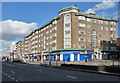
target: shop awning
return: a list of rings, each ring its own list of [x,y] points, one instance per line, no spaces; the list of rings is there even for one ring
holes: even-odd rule
[[[119,50],[99,50],[103,52],[105,51],[106,52],[119,52]]]
[[[36,56],[41,56],[41,54],[36,54]]]
[[[80,52],[73,52],[73,54],[80,54]]]

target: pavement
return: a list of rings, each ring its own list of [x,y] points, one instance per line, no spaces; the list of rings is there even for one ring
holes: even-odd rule
[[[48,81],[73,81],[71,82],[78,81],[109,81],[109,82],[110,83],[110,81],[112,82],[118,82],[118,81],[120,77],[111,75],[107,75],[95,73],[85,72],[79,71],[69,70],[56,68],[48,67],[40,66],[39,64],[33,65],[35,64],[26,64],[16,63],[2,62],[2,71],[0,71],[1,74],[2,72],[2,81],[3,83],[5,82],[9,83],[9,82],[13,83],[11,82],[25,82],[25,83],[29,81],[30,83],[33,82]]]
[[[42,65],[42,66],[47,67],[59,68],[73,70],[81,71],[88,72],[96,73],[109,75],[113,75],[120,76],[118,73],[114,73],[103,71],[97,71],[89,70],[81,69],[71,68],[65,67],[61,67],[61,64],[68,64],[81,65],[95,66],[112,66],[113,65],[113,61],[109,60],[98,60],[94,61],[91,61],[87,62],[83,61],[77,62],[66,62],[56,61],[58,62],[55,61],[51,62],[51,65],[49,65],[49,61],[45,61]],[[37,65],[37,64],[41,65],[41,63],[37,61],[29,61],[28,64],[32,64]],[[120,67],[120,62],[118,61],[114,61],[114,67]]]
[[[112,66],[113,65],[113,61],[111,60],[94,60],[96,61],[91,61],[87,62],[83,61],[75,62],[66,62],[56,61],[58,62],[54,61],[51,61],[52,64],[70,64],[83,65],[89,65],[93,66],[91,65],[96,66]],[[29,64],[40,64],[40,61],[28,61],[30,62],[26,62]],[[114,61],[114,65],[116,66],[120,66],[120,61]],[[49,64],[49,61],[44,61],[45,64]]]

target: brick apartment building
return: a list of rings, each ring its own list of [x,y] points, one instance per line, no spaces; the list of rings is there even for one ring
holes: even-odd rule
[[[108,57],[108,55],[112,50],[112,52],[116,52],[116,32],[117,20],[114,18],[108,18],[100,16],[95,15],[97,14],[90,13],[88,14],[80,11],[75,5],[67,7],[61,9],[58,13],[59,13],[59,16],[57,16],[50,20],[49,22],[42,26],[38,28],[33,31],[23,39],[25,40],[17,43],[19,47],[17,48],[18,50],[18,54],[24,53],[23,54],[31,56],[36,55],[41,55],[42,51],[45,50],[46,56],[49,54],[50,50],[51,50],[51,58],[55,58],[55,60],[58,56],[57,55],[59,55],[60,60],[66,60],[70,57],[70,61],[75,61],[73,60],[80,61],[85,60],[85,57],[92,59],[93,59],[93,56],[90,54],[93,54],[93,50],[97,58],[98,59],[105,59],[104,55],[105,56]],[[56,54],[56,57],[52,56],[52,55]]]

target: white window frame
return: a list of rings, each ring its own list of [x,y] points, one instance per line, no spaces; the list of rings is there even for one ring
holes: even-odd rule
[[[79,23],[79,27],[85,27],[85,24],[83,23]]]
[[[87,25],[87,28],[91,28],[91,26],[89,25]]]
[[[79,20],[85,20],[85,17],[83,16],[79,16]]]
[[[90,22],[90,18],[87,18],[87,22]]]

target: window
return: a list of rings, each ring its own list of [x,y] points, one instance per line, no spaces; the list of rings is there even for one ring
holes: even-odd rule
[[[43,30],[44,29],[41,29],[41,33]]]
[[[52,47],[52,50],[56,50],[56,47]]]
[[[87,33],[90,37],[90,32],[88,32]]]
[[[112,25],[116,25],[116,22],[111,21],[110,24]]]
[[[53,21],[52,24],[55,24],[55,21]]]
[[[116,42],[117,41],[113,40],[109,42],[112,44],[116,44]]]
[[[103,30],[103,27],[99,27],[99,30]]]
[[[57,30],[57,27],[53,27],[52,30],[53,32],[53,30]]]
[[[65,30],[65,34],[70,34],[70,30],[66,31]]]
[[[85,42],[85,38],[79,38],[80,43],[81,42]]]
[[[101,33],[99,33],[99,36],[102,37],[104,35]]]
[[[87,22],[90,22],[90,18],[87,18]]]
[[[53,44],[56,43],[56,40],[53,40],[52,42]]]
[[[87,46],[87,49],[91,49],[91,47],[89,46]]]
[[[40,40],[43,41],[43,39]]]
[[[52,30],[49,31],[52,32]]]
[[[108,34],[105,34],[105,37],[108,37]]]
[[[114,34],[110,34],[110,37],[116,37],[116,35]]]
[[[109,47],[105,47],[105,50],[109,50]]]
[[[90,25],[87,25],[87,28],[90,28]]]
[[[50,26],[45,27],[48,29],[49,27]]]
[[[55,32],[52,36],[52,37],[56,37],[57,35]]]
[[[46,34],[49,34],[49,31],[47,31]]]
[[[49,45],[49,43],[46,43],[46,45]]]
[[[46,28],[43,28],[44,31]]]
[[[50,39],[48,38],[50,37],[46,37],[46,40]]]
[[[102,43],[103,43],[103,40],[100,40],[97,42]]]
[[[92,22],[95,23],[96,23],[96,19],[92,19]]]
[[[52,42],[52,40],[50,43],[51,46]]]
[[[110,31],[116,31],[116,28],[110,28]]]
[[[79,20],[85,20],[85,17],[83,16],[79,16]]]
[[[52,38],[52,36],[49,37]]]
[[[105,24],[108,24],[108,21],[105,21]]]
[[[79,34],[85,34],[85,31],[83,31],[79,30]]]
[[[85,27],[85,24],[83,23],[79,23],[79,27]]]
[[[43,44],[41,44],[41,47],[43,47]]]
[[[116,47],[113,47],[113,50],[116,50]]]
[[[50,28],[52,25],[53,24],[50,24]]]
[[[43,34],[40,35],[43,36]]]
[[[66,27],[70,27],[70,23],[66,23],[65,26]]]
[[[108,31],[108,27],[105,27],[105,30]]]
[[[113,50],[113,47],[110,47],[111,50]]]
[[[85,49],[85,46],[83,45],[79,45],[80,50],[81,49]]]
[[[106,40],[105,43],[109,43],[110,42]]]
[[[98,20],[98,23],[103,24],[103,21],[102,20]]]
[[[87,42],[90,42],[90,40],[91,39],[87,38]]]

